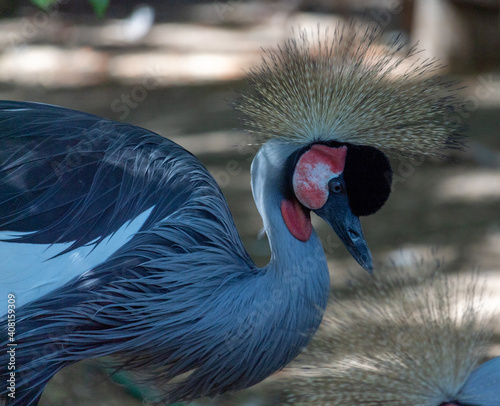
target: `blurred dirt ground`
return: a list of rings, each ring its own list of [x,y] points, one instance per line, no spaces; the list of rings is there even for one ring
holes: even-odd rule
[[[50,103],[84,111],[147,128],[179,143],[196,155],[216,178],[225,194],[244,244],[259,265],[265,265],[269,255],[267,241],[256,238],[262,224],[251,197],[249,169],[253,151],[247,145],[248,137],[234,128],[239,127],[235,115],[228,102],[234,99],[234,91],[244,88],[243,72],[259,62],[260,48],[273,46],[289,36],[291,26],[334,26],[339,17],[324,14],[298,13],[284,1],[253,5],[234,0],[228,3],[195,4],[184,13],[158,14],[163,18],[153,24],[147,8],[118,12],[101,21],[91,14],[77,14],[57,9],[50,13],[28,8],[9,18],[0,19],[0,98]],[[363,228],[376,264],[394,261],[405,264],[413,256],[426,255],[431,247],[439,247],[451,271],[464,273],[477,270],[488,279],[488,287],[500,297],[500,71],[474,72],[460,78],[467,87],[461,91],[468,104],[462,120],[468,124],[469,148],[461,153],[454,153],[450,161],[427,160],[423,162],[393,161],[395,180],[393,192],[388,202],[376,215],[363,219]],[[89,360],[65,369],[52,380],[43,395],[40,405],[139,405],[143,403],[128,390],[113,383],[97,362]],[[354,261],[326,225],[315,220],[315,225],[324,242],[332,276],[332,286],[339,289],[352,273],[364,272]],[[272,391],[265,384],[238,394],[198,403],[220,405],[268,405],[276,402]],[[500,345],[500,323],[494,323],[497,341]],[[496,347],[492,347],[492,353],[500,354]]]

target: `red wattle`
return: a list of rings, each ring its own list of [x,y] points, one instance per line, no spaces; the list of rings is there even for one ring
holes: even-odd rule
[[[312,226],[309,211],[304,211],[306,210],[296,199],[290,200],[284,199],[281,203],[281,213],[284,221],[290,233],[297,239],[304,242],[308,241],[312,232]]]

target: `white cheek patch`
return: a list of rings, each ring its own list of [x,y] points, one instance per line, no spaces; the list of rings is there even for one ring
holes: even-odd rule
[[[333,148],[324,145],[316,144],[303,154],[298,161],[293,176],[293,186],[294,192],[298,200],[306,207],[312,210],[321,208],[326,202],[328,198],[328,183],[331,179],[340,175],[344,169],[347,147]]]

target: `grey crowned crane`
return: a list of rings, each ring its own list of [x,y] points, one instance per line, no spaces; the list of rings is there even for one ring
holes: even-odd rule
[[[486,306],[486,283],[478,281],[478,275],[459,276],[444,273],[442,262],[438,260],[433,264],[421,262],[412,270],[398,269],[376,275],[368,281],[356,280],[346,289],[338,289],[338,298],[329,303],[332,307],[301,361],[286,372],[288,379],[279,380],[278,390],[284,395],[283,404],[329,406],[381,405],[390,406],[410,405],[419,406],[500,406],[500,357],[492,358],[488,353],[492,336],[491,328],[493,309]]]
[[[395,74],[416,52],[395,41],[382,50],[374,44],[378,34],[370,28],[361,34],[351,26],[337,28],[332,36],[308,37],[305,33],[264,55],[262,66],[249,74],[250,90],[235,103],[247,124],[263,143],[251,164],[252,190],[272,252],[269,265],[258,269],[243,246],[225,200],[214,179],[194,156],[174,143],[148,130],[55,106],[25,102],[1,101],[0,105],[0,298],[15,297],[15,313],[2,315],[0,322],[6,335],[7,318],[15,314],[15,335],[3,336],[17,346],[15,350],[15,392],[2,384],[0,394],[14,405],[35,405],[49,379],[65,366],[86,358],[113,356],[119,368],[137,371],[146,384],[153,385],[163,403],[191,399],[242,389],[258,383],[293,360],[308,343],[321,322],[329,295],[329,272],[322,246],[311,224],[311,212],[316,213],[332,227],[356,260],[367,270],[372,271],[372,259],[362,233],[359,217],[374,213],[384,204],[390,193],[391,167],[382,150],[403,154],[441,155],[444,148],[457,145],[455,130],[447,120],[454,99],[448,83],[436,76],[424,76],[436,67],[430,62],[415,63],[399,76]],[[10,371],[1,370],[1,382],[11,379]],[[0,364],[8,365],[8,353],[1,351]]]

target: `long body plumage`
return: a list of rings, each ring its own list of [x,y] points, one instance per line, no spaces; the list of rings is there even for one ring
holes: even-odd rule
[[[394,60],[401,47],[395,43],[379,56],[371,50],[375,35],[371,30],[360,36],[350,27],[336,31],[332,42],[310,45],[305,34],[264,59],[263,66],[251,74],[251,92],[241,97],[236,105],[254,130],[272,137],[261,147],[252,164],[252,190],[273,253],[267,267],[257,268],[243,247],[219,187],[199,161],[179,146],[144,129],[53,106],[18,102],[0,102],[0,252],[3,260],[0,270],[0,293],[16,295],[16,369],[16,405],[35,404],[50,377],[66,365],[84,358],[113,355],[121,367],[138,370],[145,381],[156,388],[162,401],[189,399],[244,388],[256,383],[287,364],[302,350],[319,325],[328,299],[329,275],[323,250],[310,221],[313,211],[330,225],[360,265],[371,272],[372,258],[362,233],[359,217],[377,212],[390,195],[392,173],[388,159],[378,148],[386,148],[397,154],[416,153],[440,155],[444,147],[456,145],[455,130],[447,120],[451,99],[447,83],[435,78],[417,81],[433,64],[417,64],[397,81],[391,74],[415,49]],[[2,353],[0,360],[4,365],[8,355]],[[170,384],[180,374],[184,380]],[[2,387],[0,393],[5,397],[10,394]]]
[[[11,248],[20,243],[29,248],[52,243],[61,247],[46,261],[57,261],[59,257],[69,253],[63,272],[72,273],[72,266],[85,270],[63,286],[53,286],[32,262],[21,278],[31,279],[35,288],[20,292],[18,276],[2,265],[2,289],[15,294],[21,307],[17,310],[18,376],[16,404],[23,405],[38,397],[52,374],[68,364],[84,358],[114,354],[122,357],[128,367],[140,369],[142,377],[154,376],[156,382],[165,382],[182,373],[194,371],[186,381],[168,392],[167,399],[174,400],[215,394],[252,385],[283,366],[297,355],[319,325],[327,299],[329,283],[328,272],[321,246],[316,236],[310,239],[307,249],[281,234],[279,244],[281,263],[275,258],[265,269],[257,269],[243,248],[226,203],[216,183],[196,158],[177,145],[148,131],[107,121],[90,115],[45,105],[5,102],[0,105],[1,137],[1,221],[3,257],[9,264],[23,259],[9,257]],[[133,224],[139,218],[141,223],[139,230],[125,238],[114,252],[106,252],[107,257],[92,258],[100,252],[86,250],[107,243],[124,224]],[[314,272],[304,272],[301,261],[308,261]],[[25,212],[29,213],[30,222],[17,219]]]

